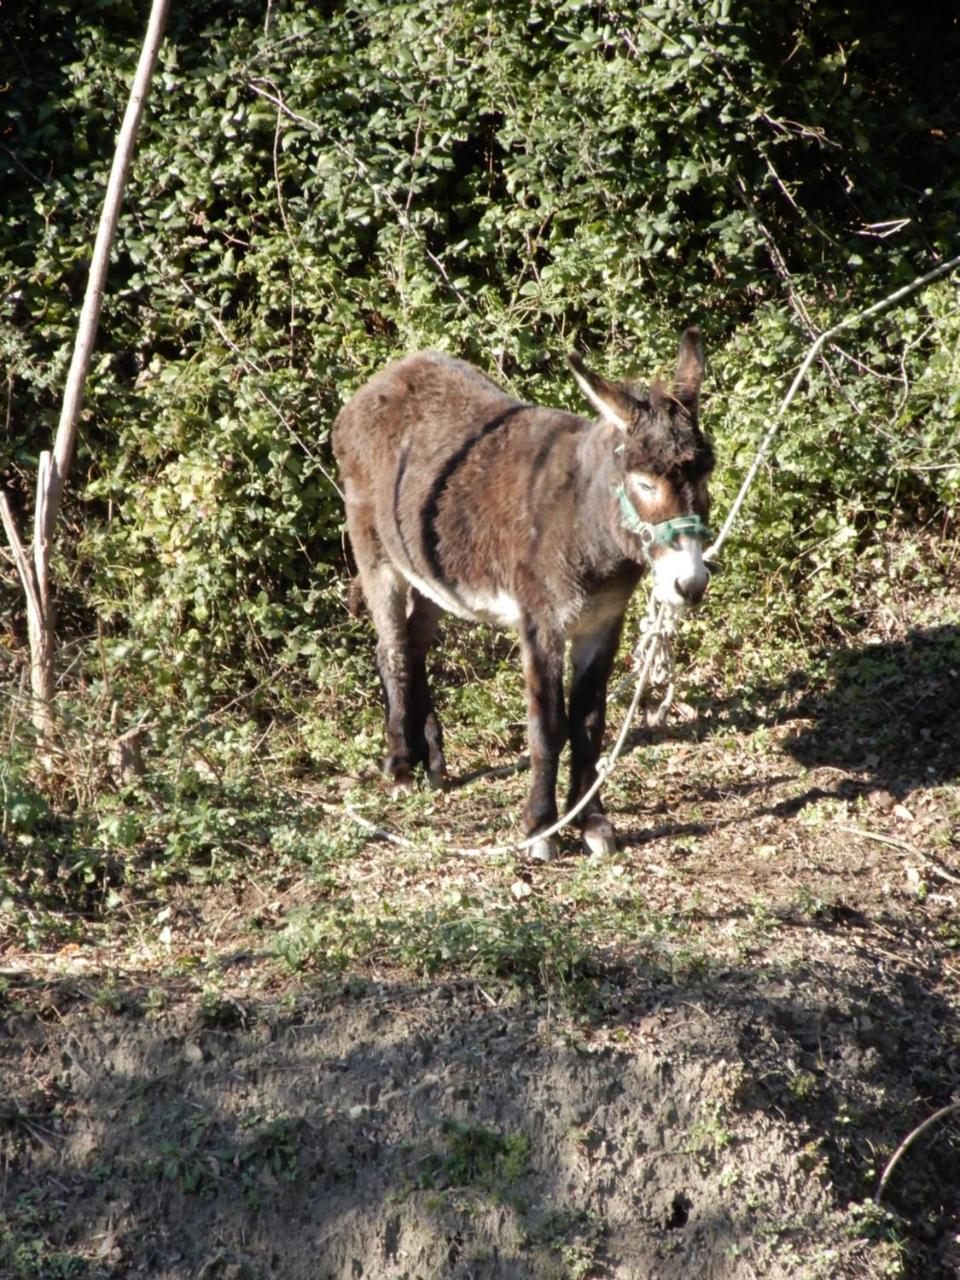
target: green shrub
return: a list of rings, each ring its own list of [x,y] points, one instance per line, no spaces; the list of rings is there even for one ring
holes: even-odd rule
[[[563,365],[565,349],[580,343],[607,369],[647,373],[670,364],[678,330],[691,317],[702,321],[712,359],[710,422],[719,440],[718,511],[722,510],[808,341],[799,304],[822,326],[874,299],[956,244],[957,30],[934,9],[875,20],[864,6],[714,1],[609,7],[572,0],[545,7],[477,0],[314,4],[192,1],[172,14],[126,198],[55,567],[62,636],[88,637],[102,622],[102,647],[82,643],[94,681],[105,667],[124,712],[204,706],[254,689],[278,660],[316,662],[317,636],[343,625],[342,509],[326,441],[342,399],[388,357],[417,345],[436,344],[478,361],[523,395],[582,407]],[[956,510],[957,289],[947,283],[847,340],[792,413],[731,561],[730,592],[822,602],[824,584],[856,601],[856,581],[836,586],[837,567],[880,573],[885,527]],[[0,469],[27,509],[37,452],[50,441],[114,137],[142,30],[138,6],[54,1],[6,17],[0,81],[8,126],[0,158],[6,200],[0,222],[0,351],[7,375]],[[23,629],[16,581],[8,575],[0,591]]]

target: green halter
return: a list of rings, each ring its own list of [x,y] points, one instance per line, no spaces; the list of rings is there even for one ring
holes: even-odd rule
[[[680,536],[685,535],[705,540],[709,539],[710,534],[707,526],[696,513],[656,523],[651,523],[642,519],[628,495],[622,482],[613,486],[613,491],[620,503],[622,523],[626,529],[640,537],[646,552],[654,545],[665,546],[672,546]]]

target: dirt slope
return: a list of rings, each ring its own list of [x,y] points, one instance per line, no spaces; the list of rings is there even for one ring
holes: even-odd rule
[[[316,958],[294,973],[271,954],[293,908],[329,903],[331,883],[266,870],[201,890],[185,884],[164,908],[164,930],[135,927],[41,954],[8,946],[0,995],[0,1274],[5,1276],[302,1277],[314,1280],[546,1277],[678,1278],[960,1276],[960,1115],[946,1115],[904,1150],[878,1206],[871,1201],[888,1158],[916,1125],[960,1096],[960,638],[951,595],[937,618],[831,656],[830,679],[811,683],[784,673],[746,698],[699,702],[698,715],[652,743],[639,739],[610,793],[624,839],[617,858],[589,864],[573,852],[547,869],[403,855],[381,842],[363,842],[337,872],[354,905],[433,901],[452,892],[490,905],[484,920],[541,923],[549,906],[571,937],[591,925],[582,948],[551,968],[548,950],[523,974],[462,953],[411,976],[457,913],[434,919],[402,963],[378,942],[335,972]],[[521,778],[451,793],[428,821],[468,823],[496,802],[516,811]]]

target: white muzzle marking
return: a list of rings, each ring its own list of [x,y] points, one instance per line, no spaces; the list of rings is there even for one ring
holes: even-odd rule
[[[679,608],[698,604],[705,592],[709,576],[705,564],[700,539],[688,536],[680,536],[677,545],[653,558],[653,592],[660,602]]]

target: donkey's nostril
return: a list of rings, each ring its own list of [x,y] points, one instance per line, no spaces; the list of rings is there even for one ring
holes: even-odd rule
[[[687,604],[696,605],[702,600],[705,590],[706,583],[701,581],[697,578],[682,579],[678,577],[675,581],[675,589],[677,593]]]

